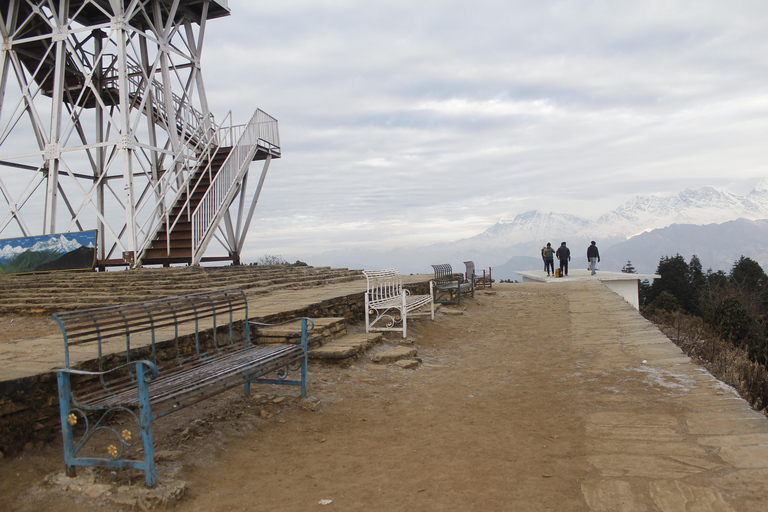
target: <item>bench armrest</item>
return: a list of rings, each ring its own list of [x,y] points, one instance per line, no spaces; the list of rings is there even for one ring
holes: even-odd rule
[[[100,371],[91,371],[68,368],[61,368],[54,370],[59,373],[63,373],[81,375],[90,375],[103,376],[116,371],[130,366],[142,364],[148,369],[145,372],[145,381],[149,382],[157,377],[158,373],[157,367],[153,362],[146,360],[138,360],[107,370],[99,372]]]

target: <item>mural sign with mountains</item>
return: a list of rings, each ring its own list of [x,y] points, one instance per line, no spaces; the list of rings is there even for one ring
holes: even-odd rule
[[[96,262],[96,230],[89,231],[37,236],[0,240],[0,275],[75,270],[93,270]]]

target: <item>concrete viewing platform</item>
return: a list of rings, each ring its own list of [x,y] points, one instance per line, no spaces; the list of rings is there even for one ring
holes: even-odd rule
[[[547,275],[545,271],[515,271],[515,273],[523,277],[523,282],[543,282],[547,283],[560,282],[593,281],[598,281],[622,297],[637,309],[639,309],[639,281],[644,280],[652,281],[661,277],[660,275],[650,274],[631,274],[619,272],[610,272],[598,270],[593,276],[589,270],[570,268],[567,276],[559,278]]]

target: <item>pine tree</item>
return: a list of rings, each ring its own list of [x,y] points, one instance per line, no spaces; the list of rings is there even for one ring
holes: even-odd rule
[[[622,267],[621,272],[626,273],[632,274],[636,274],[637,273],[635,267],[632,265],[631,260],[628,260],[626,264]]]

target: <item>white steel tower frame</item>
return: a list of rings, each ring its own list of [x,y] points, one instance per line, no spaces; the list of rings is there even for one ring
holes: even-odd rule
[[[250,221],[272,158],[281,157],[277,120],[258,110],[247,125],[233,126],[231,112],[218,124],[209,110],[200,64],[207,20],[229,15],[227,0],[6,0],[0,3],[0,34],[4,40],[0,65],[0,238],[98,229],[98,261],[136,266],[146,263],[200,263],[211,240],[217,240],[232,260],[238,263]],[[192,250],[175,254],[170,235],[158,246],[159,232],[177,230],[183,223],[191,225]],[[244,192],[249,168],[253,160],[263,161],[259,185],[249,204]],[[167,258],[157,255],[160,246]]]

